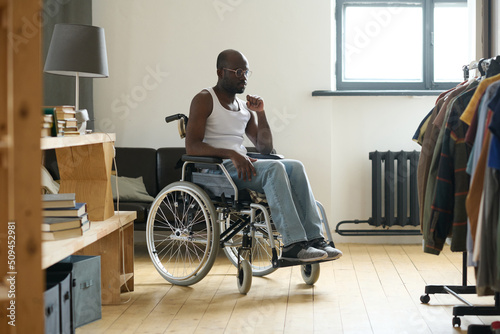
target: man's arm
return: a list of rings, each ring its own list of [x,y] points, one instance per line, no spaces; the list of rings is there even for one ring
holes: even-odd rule
[[[197,156],[211,156],[226,159],[231,159],[238,172],[238,177],[244,180],[251,179],[252,175],[256,175],[255,169],[249,158],[240,154],[233,150],[217,148],[203,142],[207,120],[212,111],[213,103],[210,93],[206,91],[202,91],[195,96],[191,102],[188,125],[187,125],[185,142],[187,154]]]
[[[273,149],[273,144],[272,133],[269,125],[267,119],[264,109],[264,103],[261,97],[247,95],[247,106],[250,110],[255,111],[256,116],[252,113],[246,129],[246,133],[248,137],[252,142],[255,146],[258,152],[264,154],[270,154]]]

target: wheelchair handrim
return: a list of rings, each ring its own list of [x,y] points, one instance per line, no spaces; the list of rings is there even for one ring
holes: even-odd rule
[[[156,198],[148,217],[147,237],[148,251],[156,269],[165,279],[174,284],[187,285],[195,283],[205,276],[215,260],[218,243],[218,226],[214,223],[215,209],[202,189],[192,183],[180,181],[167,186]],[[189,203],[183,205],[185,211],[193,207],[198,207],[195,218],[207,225],[198,236],[195,231],[188,234],[190,226],[183,226],[181,220],[188,214],[184,211],[181,219],[176,215],[178,205],[174,204],[172,199],[166,198],[171,195],[178,200],[186,200],[182,196],[190,199]],[[162,205],[174,214],[174,221],[169,223],[164,212],[160,214],[165,221],[157,221],[157,217]],[[165,234],[157,230],[164,223]],[[179,194],[177,199],[175,192]]]

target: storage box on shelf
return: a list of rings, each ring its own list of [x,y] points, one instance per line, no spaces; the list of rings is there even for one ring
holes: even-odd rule
[[[46,298],[45,299],[45,333],[74,333],[73,313],[72,302],[72,288],[73,286],[70,272],[52,272],[46,271],[46,285],[47,289],[45,293]],[[51,294],[58,294],[58,299],[51,299]],[[58,320],[58,325],[56,322],[56,317]],[[100,309],[100,302],[99,304],[99,311]]]
[[[47,268],[47,282],[51,281],[60,285],[61,314],[61,323],[62,333],[74,333],[74,329],[94,321],[101,319],[102,315],[101,306],[101,288],[100,279],[101,265],[99,256],[84,256],[72,255],[59,262]],[[70,277],[71,285],[66,286],[61,278]],[[67,290],[67,299],[63,296]]]

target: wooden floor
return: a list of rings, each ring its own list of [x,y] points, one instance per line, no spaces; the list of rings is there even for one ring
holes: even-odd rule
[[[483,317],[469,316],[461,317],[461,328],[452,327],[452,306],[463,304],[451,295],[432,295],[429,305],[421,304],[419,298],[423,293],[426,284],[438,284],[461,285],[462,254],[446,250],[439,256],[424,254],[420,245],[375,245],[344,244],[336,246],[345,253],[338,261],[322,263],[319,281],[313,287],[303,283],[299,267],[282,268],[264,278],[254,278],[250,292],[246,295],[240,295],[236,287],[235,269],[223,255],[219,256],[209,275],[200,282],[190,287],[173,286],[162,279],[150,261],[145,247],[136,245],[135,270],[135,292],[122,294],[123,305],[103,306],[102,319],[77,329],[76,334],[91,333],[293,333],[467,333],[467,327],[471,324],[489,324],[500,319],[496,316]],[[493,305],[493,297],[462,296],[474,304]],[[469,284],[475,285],[473,271],[468,269]]]

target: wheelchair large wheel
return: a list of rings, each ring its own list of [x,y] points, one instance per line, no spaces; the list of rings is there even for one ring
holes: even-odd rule
[[[160,192],[153,203],[147,221],[146,236],[148,251],[154,265],[160,275],[172,284],[187,286],[198,282],[209,272],[215,260],[219,246],[219,228],[216,222],[216,214],[214,206],[209,197],[199,186],[189,182],[179,181],[169,185]]]
[[[269,274],[278,269],[272,267],[272,248],[270,244],[268,229],[265,221],[265,217],[263,213],[259,211],[256,215],[254,223],[250,226],[251,230],[250,235],[252,238],[252,247],[251,251],[252,255],[251,263],[252,273],[253,276],[261,277]],[[232,264],[237,267],[238,263],[238,247],[241,245],[242,241],[243,232],[240,232],[232,238],[229,245],[224,248],[224,252]],[[220,224],[221,233],[228,228],[234,222],[235,214],[231,215],[224,221]],[[273,237],[277,236],[276,232],[273,232]],[[279,245],[279,241],[275,240],[276,245]]]

